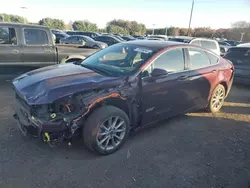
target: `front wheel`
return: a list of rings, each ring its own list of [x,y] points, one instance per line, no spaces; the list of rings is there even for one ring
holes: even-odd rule
[[[118,150],[122,146],[125,141],[127,137],[129,132],[130,122],[128,117],[124,111],[116,107],[112,106],[104,106],[95,110],[88,118],[84,126],[83,131],[83,136],[85,145],[91,150],[101,155],[107,155],[112,153]]]
[[[209,101],[209,103],[207,108],[209,112],[215,113],[219,112],[221,108],[223,105],[226,94],[225,89],[223,85],[219,84],[215,89]]]

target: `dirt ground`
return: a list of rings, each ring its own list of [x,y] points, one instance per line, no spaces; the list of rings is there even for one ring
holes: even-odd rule
[[[95,156],[84,147],[80,141],[73,142],[71,147],[64,143],[57,148],[50,148],[45,144],[39,142],[35,139],[25,139],[20,133],[12,117],[13,112],[12,107],[13,99],[10,81],[1,78],[0,85],[0,167],[0,188],[35,188],[39,187],[46,188],[108,188],[112,187],[123,188],[156,188],[161,187],[166,188],[170,187],[181,188],[247,188],[250,180],[250,87],[234,86],[221,112],[215,115],[208,113],[192,113],[173,118],[140,130],[130,136],[129,141],[117,152],[106,157]]]

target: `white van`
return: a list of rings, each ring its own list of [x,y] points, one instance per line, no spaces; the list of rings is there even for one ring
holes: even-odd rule
[[[188,37],[182,36],[184,37],[180,36],[176,36],[176,37],[169,39],[169,41],[181,42],[188,43],[193,45],[197,45],[210,50],[217,54],[218,55],[220,55],[220,48],[219,43],[215,40],[202,38]]]

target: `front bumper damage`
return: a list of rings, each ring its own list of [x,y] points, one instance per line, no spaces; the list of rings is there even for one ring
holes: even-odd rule
[[[66,139],[70,139],[74,136],[76,136],[79,132],[80,131],[76,131],[80,128],[80,123],[83,123],[79,120],[78,116],[74,115],[62,117],[55,117],[58,115],[54,114],[51,114],[52,118],[52,120],[43,120],[35,117],[31,114],[29,109],[28,109],[27,105],[21,104],[20,100],[16,100],[15,109],[15,113],[13,116],[16,121],[18,127],[21,132],[24,136],[30,136],[37,137],[45,142],[47,142],[50,146],[54,146],[57,145]]]

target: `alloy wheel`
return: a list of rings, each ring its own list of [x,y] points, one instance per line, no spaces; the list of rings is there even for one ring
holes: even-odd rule
[[[98,146],[103,150],[108,151],[114,149],[121,144],[121,143],[125,136],[126,132],[126,125],[124,119],[118,116],[111,116],[102,123],[99,127],[99,130],[96,139]]]

